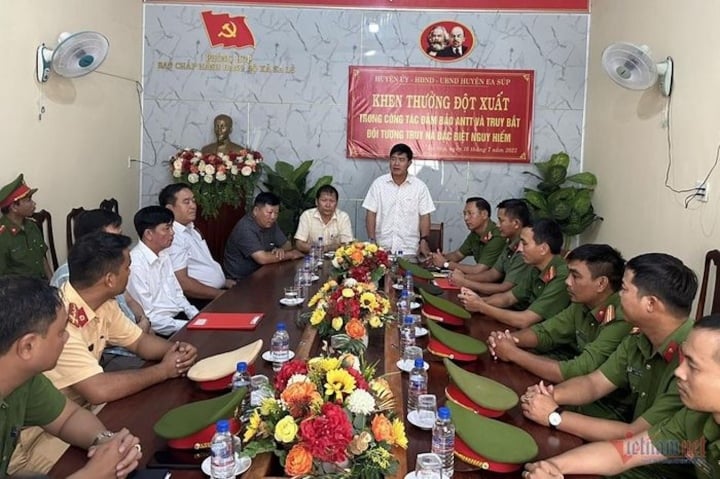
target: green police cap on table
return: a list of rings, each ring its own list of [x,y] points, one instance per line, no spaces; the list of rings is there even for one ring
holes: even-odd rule
[[[479,415],[450,401],[446,405],[450,409],[452,421],[456,429],[455,456],[467,463],[483,469],[505,473],[515,471],[521,468],[523,464],[535,458],[538,453],[538,446],[534,439],[526,432],[512,425]]]
[[[446,397],[461,406],[488,417],[498,417],[517,405],[519,401],[518,395],[513,390],[498,382],[465,370],[445,357],[443,361],[452,382],[445,389]]]
[[[428,321],[427,326],[431,336],[427,347],[428,351],[437,356],[444,357],[459,361],[475,361],[479,355],[487,352],[487,345],[482,341],[467,335],[451,331],[442,327],[439,323],[432,321]]]
[[[221,419],[228,419],[230,423],[230,432],[235,435],[240,429],[241,424],[235,418],[235,412],[247,392],[245,387],[224,395],[210,399],[186,404],[173,409],[164,414],[154,426],[154,430],[157,435],[168,440],[168,447],[179,449],[200,449],[209,448],[211,439],[215,432],[215,423]]]
[[[471,319],[471,314],[466,310],[460,306],[446,299],[432,295],[420,288],[420,293],[423,300],[423,306],[421,312],[427,319],[432,320],[453,326],[463,326],[465,320]]]
[[[426,269],[415,263],[413,263],[404,258],[399,258],[398,263],[399,267],[405,272],[408,271],[412,273],[414,279],[417,279],[423,281],[429,281],[434,279],[433,273]]]

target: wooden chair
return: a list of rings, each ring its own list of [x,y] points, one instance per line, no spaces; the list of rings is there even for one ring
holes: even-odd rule
[[[720,251],[716,249],[707,252],[705,259],[704,270],[699,299],[697,305],[696,320],[700,319],[705,315],[704,311],[708,292],[708,284],[711,271],[711,263],[714,263],[714,284],[711,291],[712,297],[712,301],[709,314],[714,314],[720,312],[720,288],[718,288],[718,274],[720,266]]]
[[[438,250],[443,250],[444,240],[444,223],[431,223],[430,233],[428,237],[428,245],[432,253]]]
[[[119,206],[118,202],[115,198],[111,198],[109,199],[105,199],[101,201],[99,207],[100,209],[104,209],[115,212],[117,214],[119,214]]]
[[[54,237],[52,225],[52,219],[51,215],[48,211],[43,209],[34,213],[31,218],[38,226],[42,233],[50,254],[51,264],[53,271],[57,270],[59,265],[54,241]]]
[[[68,254],[74,243],[74,229],[75,223],[77,219],[85,210],[82,206],[77,208],[73,208],[69,213],[66,218],[66,242]]]

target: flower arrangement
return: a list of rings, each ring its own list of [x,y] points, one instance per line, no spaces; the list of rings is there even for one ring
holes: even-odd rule
[[[255,185],[261,174],[261,166],[263,159],[260,153],[247,149],[225,154],[204,154],[195,149],[184,149],[171,156],[169,161],[174,180],[189,184],[204,217],[216,217],[221,206],[227,204],[237,206],[241,200],[251,195],[255,189]]]
[[[388,254],[385,250],[373,243],[365,242],[354,242],[345,246],[338,248],[332,261],[336,276],[343,276],[352,278],[360,282],[377,282],[385,273],[390,264]]]
[[[391,452],[392,446],[406,448],[408,443],[403,422],[393,415],[394,398],[387,382],[382,378],[374,379],[375,369],[371,366],[360,367],[359,359],[349,354],[339,358],[318,357],[305,361],[293,360],[285,364],[275,378],[276,397],[267,399],[250,413],[249,421],[243,437],[244,453],[252,457],[259,453],[272,451],[278,456],[286,474],[292,477],[323,477],[379,479],[386,474],[393,474],[398,464]]]
[[[361,283],[352,278],[348,278],[341,283],[335,280],[328,280],[310,300],[308,304],[309,308],[314,308],[309,319],[311,325],[317,328],[320,335],[325,337],[336,334],[345,334],[352,340],[359,340],[367,335],[367,327],[374,328],[380,328],[393,319],[388,298],[381,294],[373,283]]]

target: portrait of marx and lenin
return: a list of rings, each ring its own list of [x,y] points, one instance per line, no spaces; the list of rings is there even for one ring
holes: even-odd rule
[[[431,24],[423,30],[420,36],[420,46],[425,54],[433,60],[444,62],[451,62],[459,60],[465,57],[472,49],[474,45],[474,36],[472,30],[463,24],[451,21],[442,21]]]

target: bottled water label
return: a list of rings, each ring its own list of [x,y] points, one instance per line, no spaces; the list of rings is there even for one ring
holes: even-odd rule
[[[427,393],[427,380],[424,374],[411,374],[409,379],[408,398],[408,412],[411,411],[417,410],[417,400],[418,396]]]
[[[226,434],[227,438],[219,439],[214,439],[211,446],[211,477],[219,479],[229,479],[235,477],[235,459],[231,436]]]
[[[437,454],[441,459],[443,472],[443,476],[448,478],[452,477],[454,470],[454,443],[455,439],[454,434],[454,430],[445,431],[441,434],[436,434],[434,429],[432,440],[431,452]]]

